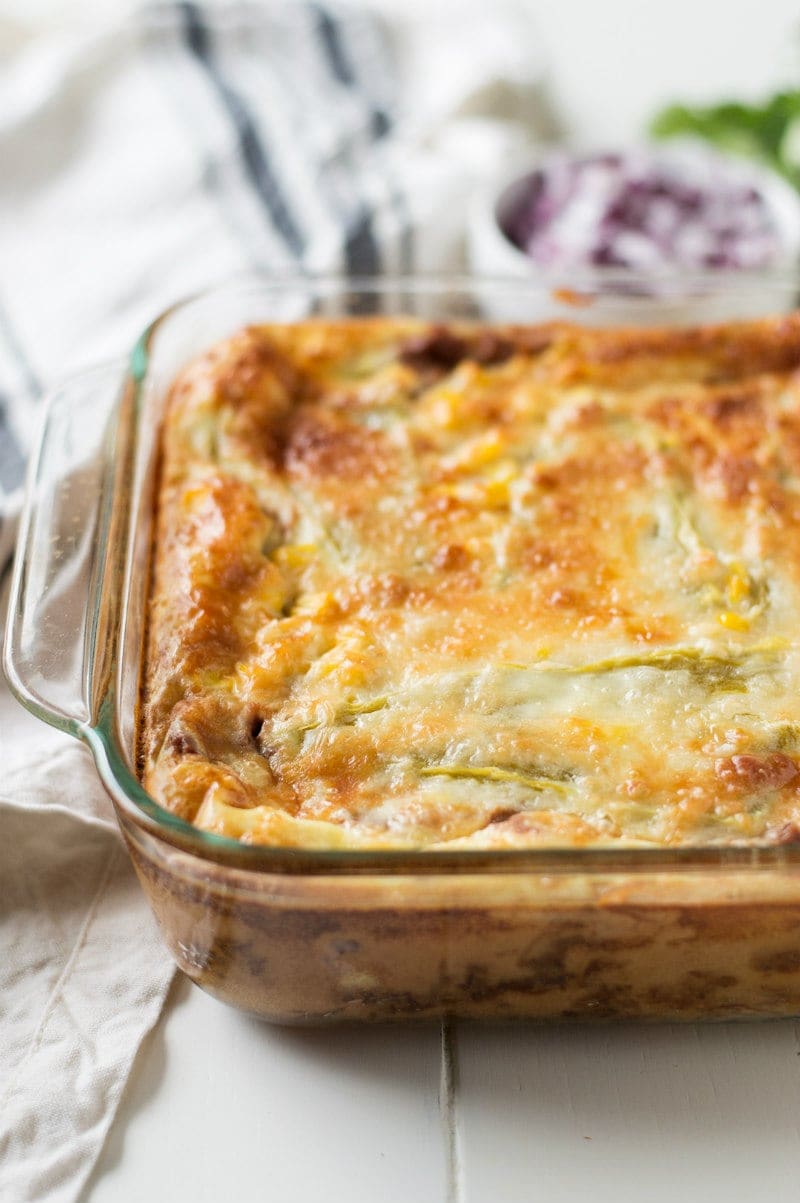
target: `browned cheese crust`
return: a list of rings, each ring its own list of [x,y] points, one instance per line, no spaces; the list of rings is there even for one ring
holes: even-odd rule
[[[166,407],[140,738],[144,782],[158,802],[201,828],[255,843],[312,847],[423,848],[708,844],[793,840],[800,825],[800,376],[800,315],[773,320],[685,330],[593,331],[572,327],[431,326],[413,318],[321,321],[246,329],[191,363],[174,383]]]

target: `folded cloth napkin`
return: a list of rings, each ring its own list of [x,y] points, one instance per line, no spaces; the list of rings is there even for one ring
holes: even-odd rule
[[[15,26],[12,54],[0,19],[0,544],[0,573],[10,551],[23,474],[43,382],[95,359],[125,352],[148,319],[179,296],[244,269],[332,269],[354,275],[456,267],[463,209],[473,181],[496,171],[504,159],[544,126],[537,44],[524,15],[477,7],[472,18],[389,25],[373,12],[336,4],[274,2],[259,7],[173,3],[147,8],[115,28],[21,41]],[[108,1129],[139,1043],[157,1018],[172,972],[119,841],[111,812],[84,749],[29,718],[6,693],[0,693],[0,1148],[0,1200],[66,1203],[79,1195]]]

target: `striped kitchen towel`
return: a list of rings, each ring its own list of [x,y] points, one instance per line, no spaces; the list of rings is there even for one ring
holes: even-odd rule
[[[118,28],[32,40],[24,46],[0,13],[0,557],[0,574],[10,551],[25,462],[38,419],[37,396],[57,376],[126,351],[149,319],[176,298],[245,269],[335,270],[351,276],[457,267],[462,215],[472,179],[491,173],[537,118],[538,53],[522,18],[502,19],[497,2],[470,20],[391,27],[372,13],[339,5],[274,0],[260,7],[171,3],[149,8]],[[173,972],[120,844],[112,814],[84,748],[32,719],[0,688],[0,1199],[72,1203],[82,1193],[112,1120],[138,1047],[159,1013]]]
[[[275,0],[261,5],[172,3],[149,6],[122,27],[32,42],[27,52],[8,57],[0,83],[0,523],[0,569],[9,552],[26,457],[38,419],[35,402],[43,384],[95,358],[123,353],[149,318],[180,296],[243,270],[338,270],[353,276],[458,268],[462,220],[473,182],[495,175],[501,162],[539,131],[543,117],[538,47],[524,10],[480,7],[412,19],[388,22],[375,12],[342,4]]]

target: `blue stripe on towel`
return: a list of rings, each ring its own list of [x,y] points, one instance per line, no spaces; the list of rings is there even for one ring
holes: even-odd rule
[[[294,256],[300,259],[305,251],[306,240],[291,212],[285,196],[271,165],[269,156],[260,136],[255,122],[241,96],[224,76],[215,57],[208,29],[203,21],[200,8],[189,0],[184,0],[176,6],[183,19],[183,30],[187,46],[206,73],[211,84],[218,95],[234,128],[243,166],[251,185],[267,211],[273,224]]]

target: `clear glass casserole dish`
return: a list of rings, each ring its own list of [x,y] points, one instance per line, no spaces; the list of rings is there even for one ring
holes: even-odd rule
[[[621,311],[630,320],[631,295],[594,297],[579,285],[556,296],[533,284],[466,280],[355,281],[289,278],[240,281],[177,305],[149,326],[126,363],[107,364],[61,387],[49,399],[39,451],[32,466],[14,573],[4,664],[11,687],[30,711],[89,745],[135,866],[176,963],[194,982],[235,1006],[277,1022],[430,1018],[443,1015],[546,1018],[628,1017],[686,1019],[800,1014],[800,846],[633,849],[542,849],[534,851],[348,852],[250,846],[198,830],[161,807],[141,788],[136,769],[136,714],[140,688],[161,408],[172,377],[190,357],[246,324],[380,312],[436,319],[508,317],[521,322],[546,316],[613,325]],[[635,300],[641,324],[679,322],[688,316],[682,290],[690,289],[692,320],[700,302],[708,321],[760,314],[782,296],[786,310],[795,303],[795,280],[669,281]]]

